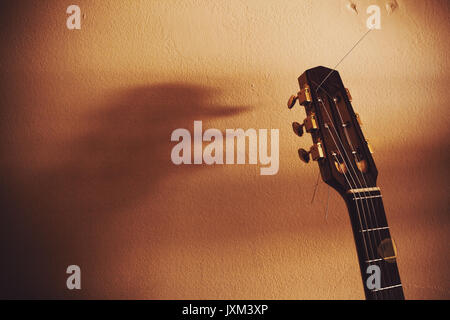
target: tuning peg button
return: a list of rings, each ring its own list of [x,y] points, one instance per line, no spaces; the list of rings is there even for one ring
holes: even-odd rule
[[[306,149],[300,148],[298,151],[299,158],[304,162],[307,163],[309,163],[310,159],[310,152],[305,150]]]
[[[296,135],[300,137],[302,137],[304,132],[304,124],[301,124],[297,122],[293,122],[292,125],[293,130]]]
[[[293,95],[289,98],[287,105],[289,109],[292,109],[294,106],[298,98],[297,96]]]

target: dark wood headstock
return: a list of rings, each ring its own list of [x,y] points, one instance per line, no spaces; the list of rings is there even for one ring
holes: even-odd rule
[[[376,187],[376,182],[378,173],[372,157],[370,147],[361,130],[359,117],[354,111],[351,104],[351,97],[349,91],[345,88],[338,72],[321,66],[305,71],[298,79],[300,90],[298,94],[289,98],[288,107],[292,109],[298,99],[300,105],[305,108],[307,118],[302,122],[293,122],[294,132],[301,137],[304,131],[310,133],[314,144],[309,150],[299,149],[299,156],[303,161],[308,162],[312,159],[318,162],[321,174],[324,181],[335,189],[341,194],[345,194],[351,189],[370,188]]]

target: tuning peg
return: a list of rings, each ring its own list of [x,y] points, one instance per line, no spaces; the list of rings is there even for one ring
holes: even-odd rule
[[[294,106],[298,98],[297,96],[293,95],[289,98],[287,105],[289,109],[292,109]]]
[[[313,145],[310,149],[310,151],[306,151],[305,149],[301,148],[298,150],[298,154],[301,160],[305,162],[305,163],[309,163],[310,159],[315,160],[313,161],[318,161],[321,159],[325,158],[325,155],[324,150],[322,146],[322,142],[319,140],[317,143],[313,144]]]
[[[300,148],[298,151],[299,158],[304,162],[307,163],[309,163],[310,159],[310,152],[305,150],[306,149]]]
[[[305,119],[302,124],[295,122],[292,123],[292,126],[294,133],[300,137],[303,135],[304,131],[311,133],[315,130],[319,129],[318,128],[316,117],[314,113],[310,113]]]
[[[293,122],[292,125],[293,130],[296,135],[300,137],[302,137],[304,132],[304,124],[301,124],[297,122]]]

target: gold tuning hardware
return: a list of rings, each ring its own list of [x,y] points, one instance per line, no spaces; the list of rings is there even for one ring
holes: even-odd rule
[[[311,147],[310,151],[311,157],[314,161],[316,161],[320,159],[325,157],[322,145],[323,144],[319,141]]]
[[[348,96],[348,99],[351,103],[352,101],[352,97],[348,88],[345,88],[347,96]]]
[[[311,113],[311,114],[307,116],[307,117],[304,121],[305,130],[310,133],[313,131],[318,129],[317,120],[315,114],[316,113]]]
[[[306,84],[305,87],[299,91],[297,96],[293,95],[290,97],[287,103],[288,108],[291,109],[295,106],[296,101],[299,100],[299,104],[305,106],[309,104],[312,100],[310,87]]]
[[[311,147],[309,151],[304,150],[306,149],[301,148],[298,150],[298,154],[301,160],[306,163],[309,163],[310,159],[316,161],[325,157],[324,151],[323,150],[322,143],[319,141]]]
[[[309,85],[305,85],[303,89],[300,90],[297,97],[299,101],[299,104],[305,106],[312,102],[311,91]]]
[[[359,113],[355,113],[356,118],[359,125],[362,126],[363,124],[360,116]]]
[[[292,123],[293,132],[301,138],[304,132],[304,128],[308,133],[314,132],[313,131],[318,129],[318,127],[316,117],[314,113],[312,113],[306,117],[302,124],[295,122]]]

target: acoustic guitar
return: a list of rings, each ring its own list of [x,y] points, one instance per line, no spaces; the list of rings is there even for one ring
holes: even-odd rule
[[[359,115],[355,113],[351,104],[352,99],[348,90],[344,86],[339,73],[335,70],[320,66],[306,71],[298,78],[300,91],[289,99],[288,106],[291,110],[297,102],[306,109],[306,119],[301,123],[293,121],[292,128],[296,135],[301,136],[306,132],[311,134],[313,142],[312,146],[309,150],[299,149],[298,153],[301,160],[307,163],[312,160],[317,161],[323,181],[337,191],[343,198],[347,206],[353,233],[366,299],[374,300],[395,299],[405,299],[396,260],[396,248],[391,236],[383,204],[381,191],[377,184],[377,178],[378,172],[372,156],[372,149],[362,133]]]

